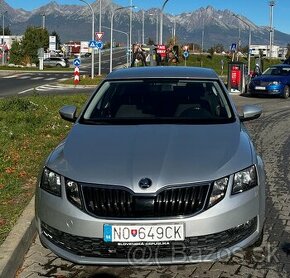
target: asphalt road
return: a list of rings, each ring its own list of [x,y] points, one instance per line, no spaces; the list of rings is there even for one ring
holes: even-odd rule
[[[159,277],[167,278],[176,277],[237,277],[241,278],[260,277],[270,278],[277,277],[290,277],[290,230],[290,177],[289,173],[290,159],[289,155],[290,147],[290,136],[289,132],[290,120],[290,101],[278,98],[250,98],[238,96],[233,96],[235,102],[238,107],[246,103],[256,104],[262,106],[263,114],[259,119],[246,123],[258,151],[263,157],[265,163],[266,179],[267,184],[266,189],[267,194],[266,205],[266,220],[264,236],[262,246],[258,248],[241,252],[232,257],[219,262],[164,266],[128,266],[120,267],[88,266],[76,265],[61,259],[40,245],[37,237],[26,255],[23,265],[18,273],[17,278],[32,277],[75,277],[79,278],[90,277],[144,277],[148,278]]]
[[[10,71],[8,72],[0,71],[0,98],[3,97],[21,95],[26,95],[37,92],[41,94],[50,93],[61,93],[73,91],[89,91],[88,89],[82,88],[70,88],[60,85],[59,80],[73,78],[74,74],[73,71],[56,71],[52,72],[42,71],[33,71],[29,72],[17,71]],[[125,49],[121,48],[113,50],[113,68],[126,64],[127,59]],[[101,68],[101,74],[105,75],[109,73],[110,52],[107,50],[102,53]],[[91,58],[81,58],[81,63],[80,68],[81,74],[91,75]],[[95,55],[94,72],[97,76],[99,72],[98,54]],[[72,69],[73,65],[71,65]]]

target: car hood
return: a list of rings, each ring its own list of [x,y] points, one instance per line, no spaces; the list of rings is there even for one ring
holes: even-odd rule
[[[49,168],[75,181],[89,183],[126,186],[136,192],[142,192],[137,183],[143,178],[150,178],[154,184],[145,192],[154,192],[163,186],[175,184],[209,181],[223,177],[247,167],[253,163],[253,149],[247,133],[241,127],[239,122],[217,125],[123,125],[103,125],[103,126],[75,124],[68,136],[52,153],[46,163]]]

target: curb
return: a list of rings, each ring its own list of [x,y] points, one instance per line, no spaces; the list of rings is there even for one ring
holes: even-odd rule
[[[22,265],[24,256],[29,248],[36,233],[36,229],[34,221],[34,196],[25,209],[22,213],[20,217],[4,242],[0,247],[0,278],[13,278],[21,265]]]

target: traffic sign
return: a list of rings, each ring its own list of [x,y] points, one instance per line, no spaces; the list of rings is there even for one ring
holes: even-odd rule
[[[101,41],[104,35],[104,32],[95,32],[95,37],[97,41]]]
[[[74,66],[79,67],[79,66],[81,63],[80,59],[78,58],[76,58],[76,60],[75,58],[73,62]]]
[[[98,41],[97,43],[96,41],[96,46],[98,49],[102,49],[104,45],[102,41]]]
[[[96,47],[96,43],[98,43],[94,40],[93,40],[89,41],[88,47],[89,46],[91,48],[95,48]]]
[[[189,56],[189,52],[188,51],[184,51],[183,54],[183,55],[186,60]]]
[[[234,52],[235,52],[237,48],[237,44],[236,43],[232,43],[231,47],[231,51]]]

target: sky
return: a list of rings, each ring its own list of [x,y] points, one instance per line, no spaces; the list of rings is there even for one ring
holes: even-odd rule
[[[177,14],[184,12],[189,12],[203,7],[212,6],[216,9],[221,10],[227,9],[232,11],[237,14],[245,16],[255,24],[259,26],[270,26],[270,9],[268,0],[189,0],[169,0],[164,9],[164,13]],[[274,28],[285,33],[290,34],[290,0],[276,0],[273,10],[273,24]],[[112,0],[121,6],[126,6],[130,5],[132,1],[133,5],[141,9],[161,8],[165,0]],[[51,0],[35,0],[31,1],[15,0],[6,0],[4,1],[13,8],[22,8],[29,11],[38,8],[43,5],[48,4]],[[79,0],[56,0],[57,3],[63,5],[63,4],[86,5]],[[96,0],[85,0],[91,4]]]

